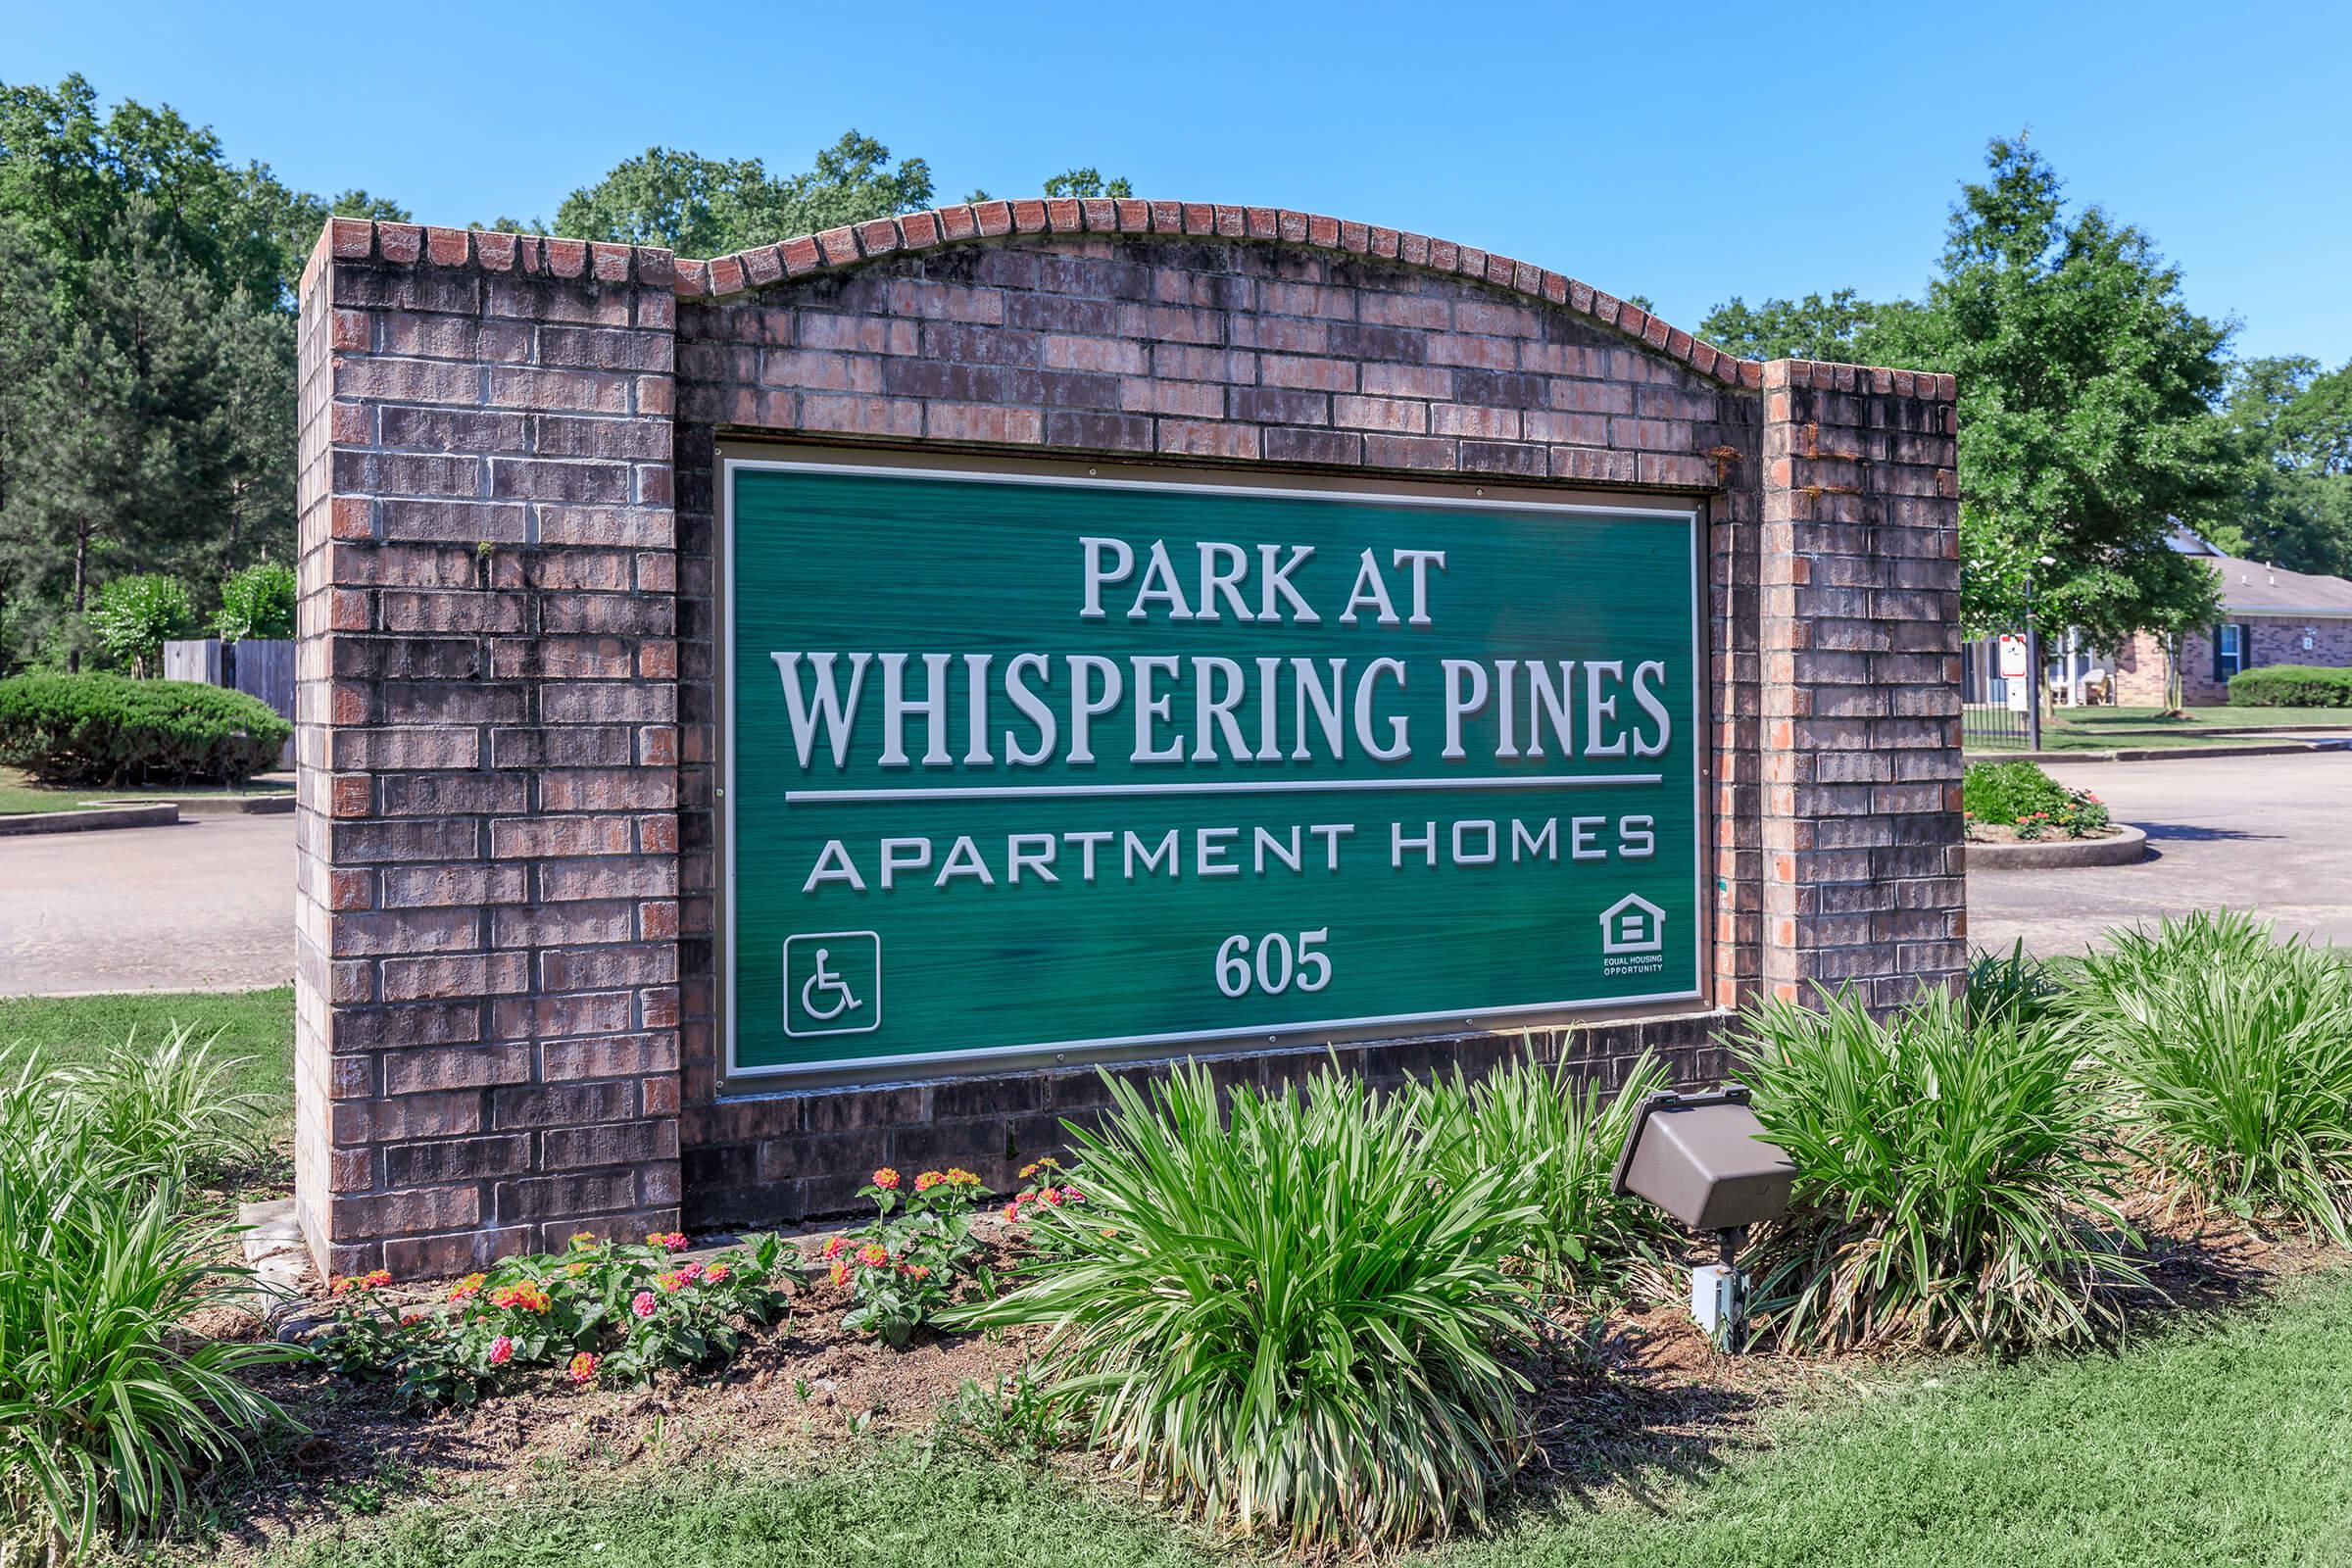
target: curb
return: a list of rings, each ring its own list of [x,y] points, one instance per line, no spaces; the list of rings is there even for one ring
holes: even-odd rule
[[[2120,835],[2111,838],[2092,840],[2068,840],[2007,844],[1969,843],[1965,846],[1967,870],[2053,869],[2132,864],[2145,858],[2148,837],[2143,829],[2123,824]]]
[[[2352,736],[2335,739],[2254,745],[2193,746],[2075,751],[2035,751],[1963,752],[1963,762],[1995,761],[2030,761],[2041,763],[2117,762],[2278,756],[2352,750]]]
[[[130,806],[106,807],[67,811],[32,813],[0,816],[0,837],[178,824],[180,808],[176,803],[165,802]]]

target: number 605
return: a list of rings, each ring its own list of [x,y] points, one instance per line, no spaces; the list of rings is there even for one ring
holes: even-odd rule
[[[1221,993],[1228,998],[1241,998],[1254,989],[1265,995],[1279,995],[1294,988],[1304,993],[1320,992],[1330,984],[1333,969],[1328,956],[1319,950],[1330,934],[1327,927],[1298,933],[1295,941],[1284,933],[1271,933],[1254,940],[1245,933],[1228,937],[1216,949],[1214,978]]]

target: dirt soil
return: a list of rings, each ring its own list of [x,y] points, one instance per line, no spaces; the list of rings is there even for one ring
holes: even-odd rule
[[[1022,1367],[1041,1335],[923,1336],[903,1351],[838,1328],[850,1295],[817,1276],[781,1328],[760,1334],[725,1373],[691,1381],[668,1374],[648,1388],[574,1389],[556,1372],[469,1410],[418,1415],[402,1410],[383,1388],[353,1384],[315,1370],[280,1370],[256,1381],[310,1431],[279,1440],[254,1476],[221,1479],[207,1499],[218,1536],[174,1549],[182,1559],[239,1563],[305,1531],[418,1496],[495,1498],[586,1474],[626,1477],[718,1459],[820,1460],[864,1438],[928,1431],[967,1379],[986,1390]],[[1665,1477],[1698,1474],[1770,1441],[1771,1422],[1813,1404],[1912,1373],[1924,1358],[1903,1350],[1808,1357],[1721,1354],[1698,1333],[1682,1302],[1659,1302],[1595,1320],[1552,1321],[1522,1365],[1537,1388],[1529,1402],[1536,1442],[1523,1483],[1534,1492],[1646,1491]],[[2145,1238],[2151,1290],[2131,1292],[2135,1323],[2215,1312],[2267,1293],[2279,1279],[2339,1263],[2325,1244],[2295,1235],[2258,1235],[2229,1215],[2181,1211],[2147,1194],[2127,1210]],[[1082,1452],[1065,1459],[1074,1470],[1095,1468]]]

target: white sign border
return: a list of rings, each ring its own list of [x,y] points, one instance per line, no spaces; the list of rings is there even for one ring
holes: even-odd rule
[[[1606,1010],[1705,1000],[1708,903],[1706,787],[1712,772],[1705,723],[1707,582],[1698,569],[1704,507],[1494,499],[1481,495],[1226,483],[1208,471],[1199,480],[1099,475],[1103,460],[1007,453],[1013,462],[1047,462],[1086,467],[1085,473],[795,458],[750,458],[727,453],[722,445],[717,457],[715,595],[720,615],[714,692],[719,841],[715,857],[718,941],[714,956],[720,1034],[719,1093],[748,1085],[754,1092],[893,1083],[911,1077],[966,1076],[1106,1059],[1186,1045],[1219,1045],[1221,1054],[1378,1040],[1362,1032],[1414,1024],[1460,1023],[1462,1033],[1542,1022]],[[1038,1043],[1030,1046],[937,1052],[750,1066],[737,1060],[735,881],[735,475],[741,471],[789,471],[1189,493],[1206,492],[1278,499],[1642,517],[1684,523],[1691,597],[1691,692],[1688,719],[1696,749],[1692,824],[1697,985],[1684,991],[1398,1014]]]

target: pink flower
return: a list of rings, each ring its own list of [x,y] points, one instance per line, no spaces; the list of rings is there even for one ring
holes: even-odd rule
[[[1073,1186],[1065,1186],[1059,1190],[1060,1200],[1065,1202],[1081,1202],[1085,1201],[1083,1194]]]
[[[1021,1218],[1020,1200],[1017,1198],[1005,1205],[1003,1211],[1003,1218],[1007,1223],[1019,1223]]]
[[[706,1282],[713,1285],[721,1283],[729,1277],[731,1271],[724,1262],[713,1262],[704,1273],[703,1277]]]
[[[572,1356],[567,1365],[568,1376],[576,1384],[585,1384],[594,1380],[600,1359],[591,1352],[581,1351]]]
[[[490,1364],[494,1366],[504,1365],[513,1357],[514,1347],[511,1337],[501,1335],[495,1339],[491,1348],[489,1357]]]
[[[1039,1200],[1050,1206],[1058,1206],[1063,1200],[1063,1195],[1060,1189],[1047,1188],[1038,1193]]]
[[[631,1309],[635,1316],[641,1319],[652,1317],[656,1309],[656,1298],[651,1291],[639,1291],[631,1299]]]
[[[690,1284],[701,1277],[703,1273],[702,1265],[694,1262],[687,1262],[677,1271],[682,1281]]]

